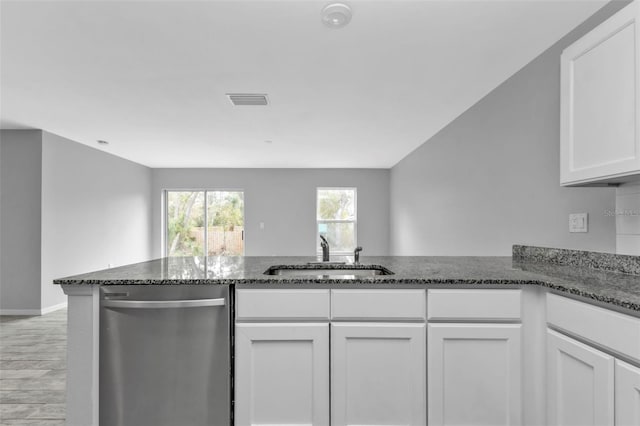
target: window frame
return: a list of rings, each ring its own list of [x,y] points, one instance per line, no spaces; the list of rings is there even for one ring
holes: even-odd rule
[[[208,243],[208,237],[207,235],[208,229],[207,225],[208,221],[207,196],[207,192],[238,192],[242,193],[243,207],[242,213],[243,227],[242,239],[243,243],[242,248],[242,254],[236,256],[244,257],[246,254],[246,246],[247,242],[246,237],[246,209],[245,190],[237,188],[220,188],[214,189],[192,188],[174,188],[168,189],[166,188],[162,190],[162,218],[161,222],[162,230],[162,243],[161,241],[163,257],[169,257],[168,248],[168,231],[169,233],[168,224],[168,193],[173,192],[204,192],[204,221],[205,225],[204,250],[204,257],[207,257]]]
[[[316,254],[321,257],[322,251],[320,244],[320,233],[318,230],[320,223],[354,223],[354,250],[358,245],[357,241],[358,239],[358,228],[357,224],[358,220],[358,206],[357,187],[323,187],[316,187],[316,200],[315,217],[316,221],[315,225],[316,243]],[[327,220],[318,218],[319,202],[319,192],[323,190],[352,190],[354,195],[353,201],[354,205],[354,220],[339,220],[335,219]],[[353,255],[353,251],[344,251],[330,250],[330,254],[342,256],[349,255]]]

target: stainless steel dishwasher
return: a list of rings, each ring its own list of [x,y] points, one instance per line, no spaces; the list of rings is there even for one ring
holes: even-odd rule
[[[130,285],[126,286],[105,286],[101,287],[100,332],[100,396],[99,416],[101,426],[228,426],[232,424],[231,409],[231,306],[229,287],[220,285]]]

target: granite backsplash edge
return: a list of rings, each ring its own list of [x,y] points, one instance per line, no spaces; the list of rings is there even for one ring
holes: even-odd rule
[[[623,255],[608,253],[566,249],[520,245],[513,245],[512,250],[512,256],[513,260],[526,262],[545,263],[583,267],[620,273],[635,275],[640,275],[640,256]]]

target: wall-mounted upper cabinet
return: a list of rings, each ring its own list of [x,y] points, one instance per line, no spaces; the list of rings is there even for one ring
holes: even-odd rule
[[[640,1],[636,0],[564,50],[561,59],[561,185],[624,182],[640,174],[640,25]]]

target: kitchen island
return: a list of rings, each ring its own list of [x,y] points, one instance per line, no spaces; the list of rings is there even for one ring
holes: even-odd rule
[[[501,327],[515,323],[522,324],[522,344],[539,346],[544,340],[549,319],[546,309],[557,309],[546,299],[548,294],[558,294],[594,304],[625,318],[640,317],[640,278],[637,258],[629,256],[598,257],[584,252],[558,251],[514,246],[514,257],[362,257],[362,265],[380,265],[392,271],[394,275],[364,276],[282,276],[264,275],[265,271],[275,265],[305,265],[318,259],[310,257],[213,257],[165,258],[56,280],[69,297],[68,401],[68,424],[98,424],[98,402],[99,328],[99,287],[113,285],[230,285],[238,292],[249,290],[289,289],[298,291],[324,289],[334,298],[341,294],[336,290],[396,289],[406,291],[415,290],[424,293],[429,301],[446,296],[436,291],[453,290],[522,291],[521,313],[518,301],[518,318],[491,319]],[[542,375],[544,352],[522,351],[522,394],[526,402],[510,423],[546,424],[546,414],[545,385]],[[425,304],[422,320],[423,331],[427,319],[442,330],[444,319],[430,318]],[[417,414],[417,424],[422,423],[426,413]],[[436,424],[436,418],[429,413],[430,423]],[[487,319],[479,318],[480,323],[486,323]],[[559,305],[565,310],[562,299]]]

